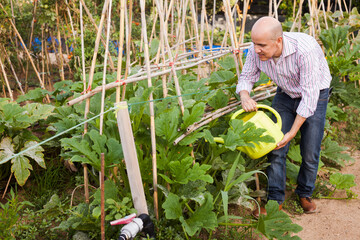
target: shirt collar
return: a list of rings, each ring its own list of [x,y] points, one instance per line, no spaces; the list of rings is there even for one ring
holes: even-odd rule
[[[292,39],[288,37],[286,33],[284,33],[283,36],[283,57],[286,57],[296,52],[296,49],[294,45],[295,44],[292,40]]]

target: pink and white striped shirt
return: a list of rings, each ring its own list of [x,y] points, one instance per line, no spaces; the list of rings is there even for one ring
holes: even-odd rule
[[[281,55],[276,64],[272,58],[266,61],[261,61],[254,50],[254,44],[249,48],[247,57],[235,91],[238,93],[242,90],[246,90],[250,93],[254,83],[258,81],[262,71],[269,77],[287,94],[292,98],[302,98],[296,111],[301,116],[307,118],[313,115],[316,109],[320,91],[321,90],[329,87],[332,78],[330,74],[329,68],[323,52],[321,48],[314,38],[304,33],[292,32],[283,32],[283,49]]]

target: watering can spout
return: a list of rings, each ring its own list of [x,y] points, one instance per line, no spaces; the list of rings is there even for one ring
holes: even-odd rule
[[[265,155],[277,147],[277,143],[281,141],[284,135],[281,130],[282,124],[281,118],[278,112],[274,109],[266,105],[258,104],[256,107],[266,109],[273,113],[277,120],[276,124],[262,111],[251,112],[247,113],[242,109],[236,112],[232,115],[231,119],[235,119],[238,117],[245,122],[252,122],[257,128],[261,128],[266,130],[263,135],[268,135],[272,137],[276,142],[269,143],[261,142],[258,144],[253,143],[255,147],[243,146],[236,148],[240,151],[246,153],[249,157],[253,159],[257,159]],[[224,144],[224,139],[220,137],[214,137],[214,141],[218,143]]]

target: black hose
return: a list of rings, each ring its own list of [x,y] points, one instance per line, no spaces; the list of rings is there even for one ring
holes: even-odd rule
[[[117,239],[120,240],[128,240],[127,235],[123,234],[120,234],[119,238]]]
[[[137,217],[140,218],[143,222],[143,227],[142,231],[151,239],[153,239],[155,240],[156,235],[155,234],[155,227],[149,215],[147,214],[141,214]]]

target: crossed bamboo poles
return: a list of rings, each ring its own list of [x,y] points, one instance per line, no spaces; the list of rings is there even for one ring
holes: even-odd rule
[[[117,81],[105,85],[108,55],[111,71],[115,70],[108,48],[111,16],[112,0],[106,0],[103,9],[99,26],[97,26],[83,0],[81,0],[80,8],[84,8],[97,32],[94,53],[87,83],[85,77],[85,67],[83,50],[84,46],[82,33],[82,66],[84,89],[84,95],[69,101],[68,106],[86,100],[85,119],[89,111],[90,97],[102,91],[102,112],[104,108],[104,100],[106,90],[117,87],[116,102],[125,99],[125,89],[127,84],[147,79],[149,88],[151,85],[151,79],[155,77],[161,77],[163,82],[163,95],[167,96],[166,82],[170,73],[173,77],[180,108],[184,112],[177,71],[191,68],[197,66],[200,78],[201,65],[229,54],[233,54],[237,72],[239,76],[242,64],[241,51],[247,48],[250,44],[243,44],[246,15],[250,0],[244,0],[242,19],[242,24],[239,39],[234,25],[232,16],[235,11],[240,12],[237,5],[232,6],[229,0],[223,0],[227,22],[225,35],[222,46],[219,50],[204,51],[202,47],[205,38],[204,31],[210,32],[205,7],[206,0],[202,0],[200,28],[199,32],[196,8],[193,0],[178,1],[174,0],[155,0],[154,4],[156,13],[153,19],[153,29],[151,33],[150,42],[155,33],[155,23],[160,21],[160,45],[155,58],[150,61],[149,54],[149,43],[147,37],[146,27],[148,23],[145,14],[145,0],[140,0],[141,10],[142,38],[141,47],[145,55],[145,66],[136,74],[128,76],[131,64],[130,59],[132,13],[133,1],[120,0],[120,34],[119,38],[120,46],[117,70]],[[103,85],[91,90],[100,39],[106,48],[104,66]],[[189,127],[186,133],[175,141],[175,144],[192,132],[216,118],[233,111],[241,103],[235,102],[222,109],[206,115],[202,120]],[[154,107],[150,98],[151,127],[152,153],[154,176],[154,202],[156,217],[158,217],[156,166],[156,145],[154,115]],[[308,0],[310,8],[311,24],[311,34],[316,36],[316,29],[321,30],[318,21],[318,15],[321,9],[326,16],[324,2],[322,0],[319,7],[316,0]],[[42,79],[13,21],[8,20],[21,43],[24,47],[27,56],[34,70],[42,88],[45,90],[44,75]],[[295,19],[292,30],[299,26],[304,0],[300,0],[299,9],[295,17],[295,10],[293,14]],[[281,1],[271,0],[269,2],[271,12],[268,14],[278,18],[277,9]],[[273,96],[274,87],[254,96],[258,100]],[[124,37],[126,44],[126,60],[125,73],[122,77],[122,57]],[[194,39],[196,49],[188,53],[184,52],[187,41],[193,43]],[[3,63],[0,58],[1,67],[11,99],[11,89],[7,79]],[[102,35],[106,14],[108,22],[106,30],[106,42]],[[187,7],[190,7],[192,24],[190,28],[187,19]],[[69,4],[66,0],[67,9],[72,29],[74,29],[69,8]],[[59,18],[57,18],[57,35],[60,40]],[[207,36],[208,42],[213,43],[213,30],[211,36]],[[230,35],[231,46],[226,46],[226,39]],[[175,46],[173,38],[169,39],[169,27],[171,36],[176,36]],[[342,13],[341,0],[338,0],[339,7]],[[174,10],[178,12],[177,20],[174,15]],[[101,120],[100,130],[102,133],[103,125]],[[191,38],[186,40],[186,32]],[[64,80],[64,76],[60,73],[61,79]],[[56,11],[58,11],[58,5],[56,1]],[[195,56],[191,59],[187,59],[191,55]],[[62,62],[60,58],[60,68],[62,68]],[[6,12],[0,2],[0,7]],[[176,19],[179,25],[174,25]],[[82,21],[80,21],[81,28],[83,30]],[[87,168],[84,164],[84,174]],[[86,125],[83,133],[87,132]],[[213,21],[216,16],[213,12]],[[22,85],[18,83],[20,90]],[[46,100],[50,102],[48,95]],[[173,48],[169,47],[172,43]],[[88,193],[86,198],[88,202]]]

